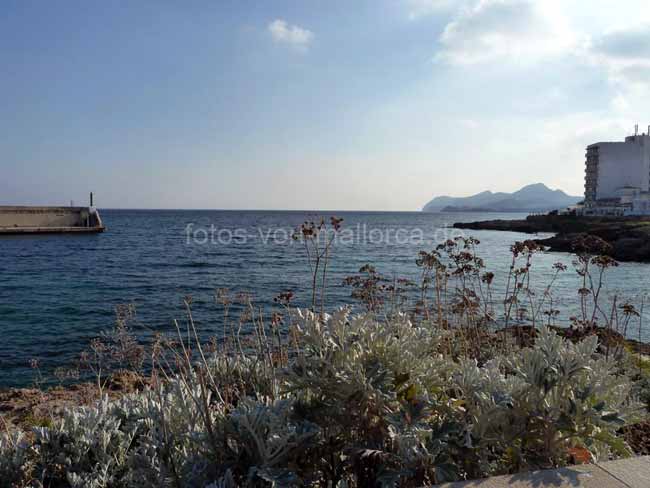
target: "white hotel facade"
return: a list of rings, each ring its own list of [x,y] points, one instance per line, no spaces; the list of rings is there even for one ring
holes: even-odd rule
[[[585,189],[585,200],[583,210],[584,215],[650,215],[650,135],[646,134],[636,135],[626,137],[624,142],[599,142],[588,146],[586,156]]]

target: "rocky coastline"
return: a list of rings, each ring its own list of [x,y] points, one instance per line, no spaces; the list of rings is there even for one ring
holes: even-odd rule
[[[548,215],[530,215],[524,219],[510,220],[494,220],[454,223],[453,227],[461,229],[510,231],[533,234],[542,233],[555,233],[553,237],[533,240],[546,247],[549,251],[566,252],[574,252],[576,244],[588,236],[594,236],[604,241],[608,245],[603,248],[603,253],[619,261],[650,262],[650,217],[585,217],[579,216],[546,214]]]

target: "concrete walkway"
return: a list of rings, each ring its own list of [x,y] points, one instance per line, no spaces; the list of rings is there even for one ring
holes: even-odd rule
[[[650,456],[623,459],[599,464],[590,464],[580,465],[554,470],[546,470],[503,476],[471,481],[449,483],[435,486],[442,488],[501,488],[505,487],[528,488],[552,487],[559,488],[579,487],[592,488],[650,488]]]

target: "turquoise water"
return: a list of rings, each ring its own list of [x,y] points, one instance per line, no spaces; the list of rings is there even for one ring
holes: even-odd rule
[[[183,318],[182,298],[192,294],[194,318],[205,333],[220,332],[221,312],[214,300],[214,290],[221,287],[253,293],[257,304],[267,307],[278,293],[290,289],[296,293],[297,304],[306,304],[309,298],[308,269],[304,249],[289,238],[290,231],[317,213],[312,212],[158,211],[103,210],[101,214],[109,230],[101,235],[70,236],[2,237],[0,244],[0,386],[26,385],[34,377],[29,365],[31,358],[39,358],[41,369],[47,374],[58,366],[71,364],[92,338],[113,326],[115,306],[127,303],[135,303],[138,317],[136,332],[147,338],[153,331],[172,332],[174,318]],[[428,214],[417,212],[336,212],[344,221],[347,237],[339,239],[334,248],[329,278],[329,306],[350,303],[349,290],[341,284],[344,277],[353,273],[364,264],[372,262],[383,274],[418,278],[415,256],[420,249],[432,249],[436,242],[461,232],[448,228],[453,222],[498,218],[521,218],[522,214]],[[531,237],[511,232],[465,231],[481,240],[479,250],[489,269],[497,273],[497,292],[510,263],[509,247],[512,242]],[[648,284],[650,265],[627,263],[611,271],[606,282],[609,296],[629,297],[640,303]],[[561,277],[554,290],[563,323],[576,311],[578,276],[569,271]],[[534,286],[542,290],[552,275],[552,264],[559,260],[571,266],[570,255],[550,253],[536,256],[532,273]],[[629,335],[638,336],[638,324],[634,324]],[[328,218],[330,212],[318,213]]]

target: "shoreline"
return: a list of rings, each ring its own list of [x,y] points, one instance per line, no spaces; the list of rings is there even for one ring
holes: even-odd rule
[[[602,253],[622,262],[650,262],[650,217],[582,217],[567,215],[529,215],[525,219],[511,220],[492,220],[468,222],[455,222],[452,228],[463,229],[505,231],[518,232],[530,234],[545,233],[556,233],[553,237],[542,239],[532,239],[537,243],[546,247],[548,251],[561,252],[576,252],[576,243],[590,236],[594,236],[603,241]]]

